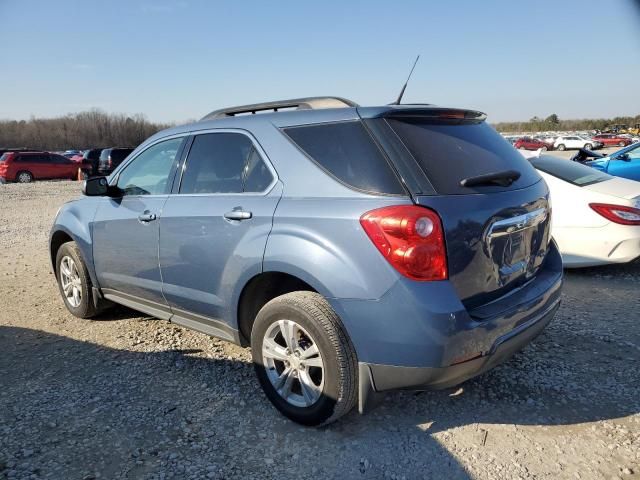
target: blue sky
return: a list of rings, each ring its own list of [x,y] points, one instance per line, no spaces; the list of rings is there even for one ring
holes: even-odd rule
[[[109,112],[142,113],[151,120],[176,122],[198,118],[211,110],[225,106],[309,95],[340,95],[366,105],[388,103],[396,97],[417,53],[422,57],[404,97],[406,102],[423,102],[480,109],[488,113],[490,121],[519,120],[556,113],[562,118],[602,117],[640,113],[640,8],[634,0],[444,1],[304,1],[93,0],[0,0],[0,118],[23,118],[59,115],[95,107]]]

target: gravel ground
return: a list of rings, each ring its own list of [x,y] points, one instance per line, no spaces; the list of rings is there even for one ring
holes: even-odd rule
[[[59,204],[79,195],[79,184],[72,182],[44,182],[28,185],[0,185],[0,478],[16,479],[31,478],[82,479],[105,478],[311,478],[480,478],[640,478],[640,295],[640,264],[567,272],[563,304],[553,324],[532,344],[506,364],[454,390],[431,393],[391,392],[377,409],[364,417],[354,413],[323,429],[302,428],[284,419],[268,403],[255,380],[248,350],[119,307],[95,321],[83,321],[68,314],[58,294],[47,256],[47,234]]]

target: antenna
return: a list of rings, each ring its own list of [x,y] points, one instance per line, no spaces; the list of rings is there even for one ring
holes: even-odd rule
[[[420,55],[418,55],[416,59],[404,85],[396,101],[391,103],[390,105],[400,105],[400,103],[404,94],[406,88],[413,72],[418,61],[420,57]]]

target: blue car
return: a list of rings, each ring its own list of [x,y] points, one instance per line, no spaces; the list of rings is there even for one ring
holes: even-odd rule
[[[251,348],[256,375],[267,397],[286,417],[305,425],[325,425],[350,411],[356,404],[363,413],[378,393],[396,389],[438,389],[454,386],[501,363],[534,339],[551,321],[561,301],[562,260],[550,233],[549,189],[536,170],[475,111],[420,105],[361,106],[337,97],[315,97],[236,107],[213,112],[197,123],[161,131],[136,148],[109,177],[94,177],[84,183],[84,196],[61,207],[50,234],[50,255],[63,303],[73,315],[90,319],[114,303]]]
[[[640,141],[619,150],[607,156],[586,162],[585,164],[614,176],[622,177],[633,180],[640,181]]]

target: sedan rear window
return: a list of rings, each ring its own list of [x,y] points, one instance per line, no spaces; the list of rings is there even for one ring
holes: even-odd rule
[[[388,162],[370,135],[360,121],[347,121],[341,122],[286,128],[285,132],[301,150],[307,154],[317,165],[339,181],[349,186],[366,192],[388,194],[401,194],[405,193],[399,181]]]
[[[577,186],[585,186],[590,185],[608,180],[614,177],[595,169],[576,162],[548,155],[544,155],[539,157],[530,159],[533,166],[539,170]]]
[[[520,172],[520,178],[508,186],[477,187],[483,192],[513,190],[529,186],[540,180],[538,173],[509,143],[490,126],[482,121],[450,121],[419,117],[388,118],[388,123],[405,145],[424,172],[438,194],[466,194],[473,193],[472,189],[461,186],[461,181],[469,178],[512,170]]]

